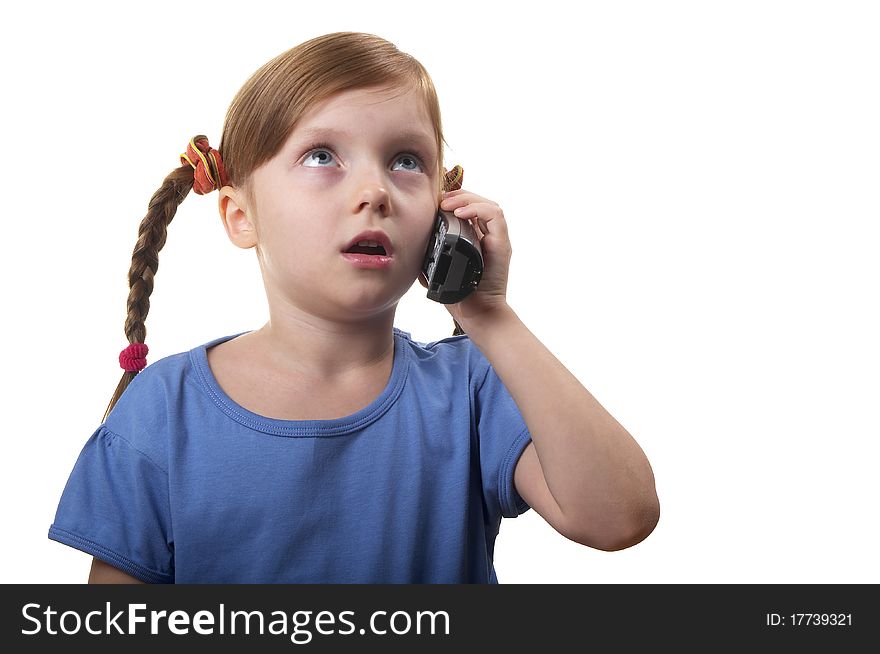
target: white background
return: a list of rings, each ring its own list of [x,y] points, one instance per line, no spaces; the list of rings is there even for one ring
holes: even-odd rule
[[[467,189],[499,202],[508,220],[514,250],[508,300],[527,325],[639,442],[652,464],[663,511],[660,523],[647,541],[613,554],[575,544],[555,532],[533,511],[501,524],[495,563],[501,583],[698,583],[880,582],[877,558],[880,358],[877,280],[880,191],[880,17],[870,2],[581,2],[499,3],[338,2],[153,2],[136,7],[91,3],[15,3],[5,9],[0,46],[3,81],[2,312],[2,582],[83,582],[91,557],[46,538],[62,489],[82,446],[97,426],[119,378],[129,260],[148,201],[194,134],[206,134],[217,147],[227,106],[248,75],[280,52],[322,33],[351,30],[379,34],[422,61],[441,96],[448,166],[462,164]],[[231,246],[216,214],[217,197],[191,193],[169,227],[147,323],[150,362],[221,336],[260,327],[266,319],[265,297],[254,253]],[[399,305],[397,324],[423,342],[451,334],[451,318],[416,285]]]

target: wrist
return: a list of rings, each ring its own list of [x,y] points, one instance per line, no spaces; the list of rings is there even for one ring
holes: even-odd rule
[[[478,345],[490,335],[495,334],[502,330],[505,326],[519,321],[518,317],[512,308],[505,302],[494,306],[482,309],[479,313],[467,316],[459,315],[456,319],[464,332]]]

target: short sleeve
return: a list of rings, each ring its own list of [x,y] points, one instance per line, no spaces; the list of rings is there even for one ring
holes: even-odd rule
[[[62,494],[54,521],[49,530],[49,538],[86,552],[141,580],[151,583],[174,583],[173,540],[171,529],[167,473],[154,461],[133,447],[130,442],[101,425],[86,443],[77,460]]]
[[[476,418],[480,451],[480,464],[482,476],[484,497],[491,512],[507,518],[516,517],[531,508],[517,493],[514,482],[514,474],[517,462],[531,438],[522,416],[512,397],[493,368],[489,365],[484,379],[477,391],[475,400]]]

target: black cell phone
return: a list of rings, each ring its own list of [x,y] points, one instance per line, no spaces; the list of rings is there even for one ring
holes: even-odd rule
[[[461,301],[477,288],[483,272],[483,259],[478,237],[469,221],[460,219],[450,212],[438,210],[433,230],[428,245],[423,265],[423,271],[427,279],[428,287],[427,298],[445,304],[453,304]]]

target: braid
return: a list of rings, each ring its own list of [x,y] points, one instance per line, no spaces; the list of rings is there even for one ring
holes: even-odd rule
[[[172,171],[150,200],[147,213],[140,223],[137,241],[133,251],[128,280],[130,289],[127,302],[127,314],[124,326],[125,335],[129,343],[144,343],[146,335],[145,321],[150,307],[149,297],[153,290],[153,281],[158,268],[158,254],[165,244],[167,235],[167,227],[173,219],[180,204],[192,189],[194,182],[194,168],[187,164]],[[124,372],[105,412],[102,422],[106,419],[126,388],[139,372]]]

